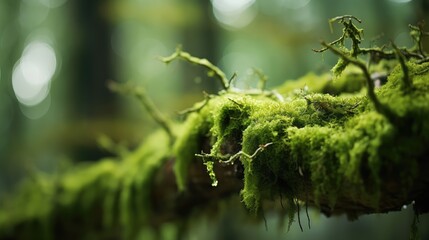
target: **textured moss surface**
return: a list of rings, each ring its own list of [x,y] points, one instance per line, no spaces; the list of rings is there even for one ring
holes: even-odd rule
[[[412,183],[417,171],[417,159],[421,157],[428,142],[429,133],[428,124],[429,110],[428,73],[418,74],[428,68],[428,64],[420,65],[409,63],[409,69],[412,74],[414,88],[406,93],[402,88],[402,74],[400,66],[396,67],[390,75],[386,84],[377,90],[380,101],[393,111],[399,119],[394,125],[384,116],[374,110],[371,103],[364,94],[347,95],[334,97],[330,95],[310,92],[312,88],[322,91],[324,85],[317,82],[317,77],[311,74],[291,85],[308,86],[309,91],[299,89],[283,102],[264,96],[251,96],[240,93],[226,93],[209,101],[207,105],[197,113],[191,115],[192,134],[185,137],[184,142],[191,142],[199,136],[210,136],[212,140],[211,158],[225,159],[236,152],[228,152],[228,146],[239,145],[242,152],[252,155],[262,144],[274,143],[252,158],[246,157],[239,158],[245,168],[244,188],[242,192],[243,201],[250,210],[257,211],[260,207],[263,200],[282,194],[294,199],[304,188],[313,189],[316,196],[328,196],[333,208],[338,195],[349,194],[358,200],[364,198],[377,206],[379,198],[381,168],[386,166],[390,169],[400,170],[404,190]],[[199,149],[190,144],[190,148],[185,148],[186,157],[177,159],[179,167],[177,172],[178,182],[185,182],[186,173],[182,171],[190,161],[190,156]],[[355,79],[363,79],[354,72],[349,80],[353,86]],[[301,179],[309,175],[311,182],[307,183]],[[326,74],[318,78],[326,84]],[[279,89],[293,90],[286,84]],[[317,83],[313,88],[312,83]]]

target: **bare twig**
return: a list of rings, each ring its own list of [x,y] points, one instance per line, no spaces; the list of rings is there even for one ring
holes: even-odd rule
[[[167,64],[175,60],[176,59],[182,59],[188,62],[196,64],[204,67],[209,70],[209,73],[214,75],[220,82],[225,90],[228,90],[230,87],[230,82],[227,78],[224,72],[222,71],[216,66],[206,59],[204,58],[198,58],[191,55],[190,53],[182,51],[181,47],[177,47],[176,51],[171,55],[167,57],[160,58],[163,62]]]
[[[395,52],[396,55],[401,67],[403,74],[402,81],[403,79],[404,88],[408,90],[411,89],[412,85],[411,79],[410,79],[408,67],[406,66],[405,59],[404,55],[401,52],[396,45],[392,42],[392,47],[394,48]]]
[[[146,110],[150,115],[161,127],[168,135],[170,139],[171,144],[174,142],[175,138],[169,121],[164,116],[157,108],[151,99],[148,97],[144,88],[135,86],[131,86],[130,84],[120,84],[113,82],[109,82],[109,88],[113,91],[121,93],[125,93],[132,94],[140,100]]]
[[[352,41],[352,56],[356,56],[359,52],[359,48],[358,44],[361,42],[363,29],[358,29],[352,22],[352,20],[356,20],[357,22],[361,23],[361,20],[351,15],[342,15],[344,16],[340,16],[330,19],[329,21],[329,25],[331,32],[333,32],[332,23],[334,22],[338,22],[342,24],[343,24],[344,28],[343,29],[343,33],[341,37],[329,43],[330,46],[339,44],[343,45],[346,38],[350,38]],[[317,50],[313,49],[313,51],[320,53],[325,51],[329,49],[326,47],[319,50]]]
[[[415,26],[410,24],[409,27],[411,31],[410,34],[413,39],[415,42],[417,50],[422,57],[426,59],[426,55],[424,51],[423,50],[423,44],[422,40],[424,36],[425,37],[429,36],[429,32],[424,32],[423,30],[424,22],[421,22],[417,25],[419,26]]]
[[[361,69],[365,77],[367,85],[367,95],[373,104],[377,112],[378,112],[386,116],[388,119],[393,120],[394,116],[392,112],[385,106],[381,104],[375,93],[375,88],[374,83],[371,78],[370,74],[364,62],[356,58],[351,57],[345,54],[340,50],[339,49],[324,42],[320,43],[329,49],[335,54],[337,55],[345,61],[354,65]]]
[[[248,158],[246,159],[251,159],[255,158],[258,153],[264,151],[266,147],[267,147],[273,144],[273,142],[270,142],[259,146],[251,156],[243,151],[240,151],[235,154],[231,156],[225,155],[227,156],[217,155],[207,154],[203,152],[200,154],[195,154],[196,157],[200,157],[204,159],[208,158],[209,159],[215,159],[219,160],[219,162],[226,164],[233,164],[238,158],[243,157]]]
[[[204,97],[204,101],[198,106],[197,106],[183,110],[178,112],[179,115],[185,115],[189,114],[193,112],[198,112],[207,105],[211,98],[212,100],[213,96],[204,91],[203,93],[205,98]]]
[[[232,86],[232,82],[237,78],[237,74],[235,71],[231,77],[228,82],[229,86]]]
[[[262,71],[262,70],[255,68],[252,69],[254,74],[259,78],[258,85],[258,89],[261,89],[259,90],[264,91],[266,86],[266,81],[267,83],[268,78]]]
[[[243,107],[243,104],[242,104],[231,98],[226,98],[241,108]]]

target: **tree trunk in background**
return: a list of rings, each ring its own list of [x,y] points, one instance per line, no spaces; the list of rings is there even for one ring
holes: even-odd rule
[[[78,117],[91,118],[106,118],[114,116],[118,109],[117,100],[117,94],[113,94],[107,87],[107,81],[115,77],[115,67],[113,66],[112,51],[110,44],[112,25],[102,16],[101,7],[105,1],[97,0],[90,1],[82,0],[73,1],[76,27],[78,44],[76,51],[75,60],[76,64],[75,69],[75,76],[71,91],[73,94],[73,114]]]
[[[74,73],[72,79],[70,93],[69,113],[73,121],[83,124],[83,132],[91,132],[100,120],[110,120],[117,115],[119,107],[117,100],[118,95],[110,91],[107,87],[107,82],[116,77],[116,71],[113,61],[111,43],[111,36],[112,26],[108,19],[103,17],[102,8],[108,1],[96,0],[77,0],[71,2],[73,9],[76,37],[75,55],[73,60],[74,66],[68,66]],[[101,151],[99,147],[94,143],[88,146],[87,144],[73,142],[71,148],[70,153],[73,159],[80,161],[99,159],[105,156],[106,153]],[[108,134],[109,130],[103,128],[102,132]]]
[[[25,134],[24,120],[20,109],[20,105],[15,95],[12,85],[12,77],[14,66],[20,58],[24,47],[24,42],[28,36],[23,32],[22,27],[19,21],[20,13],[20,9],[21,1],[10,0],[0,6],[6,9],[1,12],[7,14],[0,17],[2,21],[0,27],[0,81],[0,126],[0,134],[4,137],[0,142],[0,165],[0,196],[3,189],[12,189],[17,180],[25,175],[22,169],[23,161],[18,155],[16,149],[22,145],[22,139]]]

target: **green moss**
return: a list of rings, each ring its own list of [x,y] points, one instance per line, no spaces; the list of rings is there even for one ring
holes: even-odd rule
[[[216,176],[214,170],[214,162],[212,161],[205,161],[204,164],[206,166],[207,172],[209,175],[209,176],[212,181],[212,186],[216,187],[218,184],[218,179],[217,181]]]
[[[248,123],[249,113],[252,107],[252,103],[250,102],[250,98],[240,94],[229,94],[222,97],[224,101],[220,101],[219,108],[217,111],[213,111],[213,125],[210,132],[214,140],[213,146],[211,150],[213,154],[221,154],[227,152],[231,153],[231,147],[233,148],[242,141],[242,137],[243,131]]]
[[[253,159],[246,159],[242,160],[245,167],[245,184],[242,194],[244,203],[251,209],[256,210],[260,207],[260,199],[277,194],[281,191],[288,197],[292,198],[305,187],[302,179],[291,176],[299,176],[298,171],[308,172],[312,161],[319,162],[323,165],[324,161],[329,161],[329,150],[324,154],[320,151],[324,146],[326,140],[337,130],[335,124],[341,124],[349,115],[353,116],[354,112],[349,110],[352,105],[354,109],[359,101],[355,98],[334,98],[328,95],[315,94],[307,96],[307,99],[299,98],[287,103],[278,103],[270,101],[260,102],[250,117],[251,122],[243,133],[243,152],[252,153],[260,145],[269,142],[274,142],[273,146],[268,147],[266,151]],[[317,102],[327,104],[324,108],[312,105]],[[330,182],[328,178],[324,177],[324,181]],[[308,99],[315,103],[308,103]]]
[[[395,117],[394,121],[375,111],[372,103],[356,88],[356,94],[339,94],[357,81],[363,81],[362,75],[348,67],[339,79],[333,80],[327,75],[317,76],[311,73],[293,85],[285,85],[277,90],[286,96],[285,101],[260,94],[226,91],[208,99],[202,108],[199,103],[195,111],[189,114],[185,122],[174,127],[176,139],[172,148],[169,137],[163,132],[157,132],[143,143],[141,147],[119,159],[105,159],[93,165],[79,166],[57,177],[39,176],[30,181],[24,182],[19,191],[0,205],[0,236],[9,236],[18,232],[35,234],[49,239],[55,221],[69,218],[84,222],[81,231],[93,235],[96,228],[101,232],[121,232],[124,238],[132,238],[142,226],[151,220],[151,192],[155,172],[170,158],[175,157],[174,169],[179,189],[186,190],[188,169],[192,161],[202,161],[194,155],[203,152],[221,160],[238,153],[244,168],[244,185],[241,194],[245,206],[254,213],[260,213],[264,202],[282,196],[286,197],[290,207],[290,219],[293,219],[296,199],[305,200],[308,191],[319,200],[328,200],[330,207],[334,210],[337,198],[346,196],[378,207],[383,174],[381,168],[400,173],[401,189],[404,193],[413,182],[418,170],[418,159],[427,153],[426,147],[429,143],[429,63],[419,64],[407,62],[412,85],[410,89],[403,89],[402,69],[398,65],[390,75],[387,83],[376,91],[377,97],[390,109]],[[340,90],[337,97],[323,92],[335,83]],[[209,176],[216,180],[212,162],[206,162]],[[101,224],[90,221],[92,214],[101,214]]]
[[[357,93],[362,90],[365,84],[365,79],[360,70],[353,66],[349,66],[339,75],[333,78],[332,74],[328,73],[317,75],[313,73],[309,73],[302,77],[296,80],[291,80],[287,81],[282,85],[276,88],[277,91],[288,96],[300,95],[304,95],[308,93],[326,93],[334,96],[346,93]],[[375,69],[381,71],[383,68],[380,69]]]
[[[349,64],[349,62],[342,58],[339,58],[336,64],[332,69],[333,74],[337,77],[340,76]],[[338,47],[343,51],[345,51],[345,53],[347,56],[351,56],[351,55],[347,50],[345,47]]]
[[[321,92],[324,88],[332,79],[331,74],[327,73],[323,74],[324,75],[319,76],[314,73],[307,73],[306,75],[298,79],[294,80],[288,80],[280,86],[276,88],[277,91],[282,94],[290,94],[295,92],[295,93],[299,94],[302,89],[303,91],[306,86],[307,86],[309,92]]]
[[[387,120],[382,116],[373,112],[365,114],[360,114],[347,121],[343,124],[324,126],[317,126],[302,128],[289,128],[288,133],[291,150],[290,155],[300,166],[304,172],[311,172],[311,179],[314,185],[316,200],[320,195],[329,196],[330,202],[333,208],[337,195],[347,189],[342,189],[344,182],[356,186],[352,191],[356,193],[365,192],[373,192],[376,199],[379,188],[379,171],[381,162],[379,156],[378,151],[383,141],[392,135],[393,128],[389,124]],[[363,179],[370,182],[369,186],[374,189],[368,189]],[[369,172],[361,172],[367,168]],[[373,201],[377,203],[378,198]]]
[[[335,97],[325,94],[317,94],[311,93],[294,95],[285,102],[279,102],[261,96],[257,98],[231,94],[219,96],[225,104],[207,106],[207,112],[215,112],[211,134],[215,139],[211,153],[218,153],[220,157],[224,152],[220,146],[232,143],[241,147],[231,153],[241,151],[250,155],[263,144],[273,142],[267,149],[252,158],[244,157],[240,158],[245,170],[244,188],[241,192],[244,204],[251,210],[257,212],[265,201],[281,194],[291,199],[311,187],[316,198],[322,196],[329,199],[331,207],[335,209],[335,203],[338,196],[354,197],[377,207],[381,188],[380,169],[393,163],[398,164],[387,168],[401,169],[405,189],[411,184],[416,173],[417,157],[424,153],[424,147],[428,142],[429,127],[426,119],[429,115],[428,83],[427,76],[415,74],[422,71],[426,67],[410,64],[410,72],[414,72],[413,79],[414,88],[412,92],[404,93],[401,87],[401,77],[396,67],[386,85],[377,90],[381,101],[386,102],[400,118],[399,126],[394,125],[384,116],[374,111],[373,107],[366,97],[360,94]],[[311,179],[309,185],[303,180],[307,177]],[[409,159],[406,163],[402,160],[405,155]],[[399,142],[404,145],[391,148]],[[358,79],[362,79],[361,75],[354,73]]]
[[[208,134],[210,127],[211,123],[211,119],[206,117],[207,113],[203,114],[199,113],[191,113],[188,117],[186,122],[183,125],[180,132],[179,131],[177,135],[178,137],[174,145],[173,150],[174,155],[176,159],[176,162],[174,166],[174,171],[178,187],[181,191],[185,190],[187,179],[188,167],[191,162],[195,159],[195,154],[201,152],[203,143],[205,138],[208,138]]]
[[[123,233],[123,237],[130,236],[136,232],[140,224],[147,222],[151,212],[150,207],[150,192],[154,174],[171,153],[168,146],[168,136],[163,132],[158,132],[151,137],[139,148],[120,161],[115,159],[104,159],[94,165],[80,165],[64,174],[57,177],[39,175],[33,180],[24,181],[22,185],[15,194],[6,199],[0,206],[0,236],[7,236],[12,235],[18,239],[27,239],[27,233],[33,238],[45,239],[53,232],[52,228],[56,221],[61,221],[68,218],[83,221],[78,232],[90,234],[97,229],[102,232],[113,232],[119,228]],[[94,213],[100,216],[102,229],[98,229],[98,223],[94,222]]]

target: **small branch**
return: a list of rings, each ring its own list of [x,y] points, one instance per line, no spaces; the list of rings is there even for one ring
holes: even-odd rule
[[[360,53],[363,54],[369,54],[370,58],[370,60],[374,62],[378,62],[382,59],[391,60],[391,59],[395,59],[396,57],[395,53],[392,51],[385,51],[382,49],[386,46],[384,46],[381,48],[376,47],[370,48],[360,48]]]
[[[335,45],[343,41],[344,41],[344,36],[345,38],[344,33],[341,37],[329,43],[329,45]],[[326,51],[327,50],[329,49],[326,47],[323,48],[318,50],[317,49],[313,49],[311,50],[317,53],[321,53]]]
[[[379,60],[383,59],[388,60],[396,59],[396,56],[395,51],[384,51],[383,49],[384,47],[381,48],[377,47],[373,47],[371,48],[359,48],[359,54],[369,54],[371,59],[375,60]],[[399,50],[404,57],[408,60],[413,58],[418,59],[424,59],[421,55],[414,52],[411,52],[406,49],[399,49]],[[318,52],[322,52],[327,50],[329,48],[324,48],[322,49],[318,50],[314,50],[312,51]],[[329,43],[329,45],[333,45],[333,43]]]
[[[235,71],[229,80],[228,83],[229,85],[227,86],[232,86],[232,82],[237,78],[237,74]]]
[[[231,98],[227,98],[227,99],[237,105],[238,107],[243,108],[243,104],[242,104]]]
[[[333,33],[333,30],[332,23],[335,22],[339,21],[337,22],[344,24],[346,20],[351,21],[353,19],[360,23],[362,22],[362,21],[354,16],[350,15],[342,15],[344,16],[339,16],[329,19],[329,21],[328,21],[331,33]]]
[[[365,77],[367,85],[367,95],[373,104],[377,112],[386,116],[388,119],[393,120],[394,118],[393,113],[386,107],[381,104],[376,95],[375,92],[374,87],[375,89],[374,83],[371,78],[370,74],[364,62],[360,61],[359,59],[348,56],[339,50],[339,49],[324,42],[320,43],[329,49],[335,54],[337,55],[345,61],[346,61],[360,68],[362,71]]]
[[[259,146],[252,155],[250,155],[242,151],[240,151],[233,155],[229,157],[227,156],[220,156],[209,154],[203,153],[203,152],[200,154],[195,154],[196,157],[206,158],[217,159],[222,163],[227,164],[232,164],[236,161],[235,160],[243,156],[244,157],[245,157],[248,159],[252,159],[260,152],[264,151],[266,147],[267,147],[273,144],[273,142],[270,142]],[[225,159],[227,160],[222,160]]]
[[[168,64],[176,59],[182,59],[188,62],[196,64],[204,67],[209,70],[209,76],[215,76],[220,82],[225,90],[228,90],[230,87],[230,82],[227,78],[224,72],[222,71],[217,67],[206,59],[202,58],[198,58],[191,55],[190,53],[182,51],[182,50],[179,46],[176,50],[176,52],[171,55],[167,57],[160,58],[164,63]]]
[[[266,86],[266,81],[267,83],[268,78],[262,71],[262,70],[254,68],[253,69],[253,73],[259,78],[258,85],[258,89],[261,89],[259,90],[264,91]]]
[[[132,86],[128,84],[127,85],[123,84],[122,85],[114,82],[110,82],[109,87],[112,91],[120,93],[127,93],[132,94],[140,100],[146,110],[150,115],[161,127],[168,135],[170,140],[170,144],[174,143],[175,137],[169,122],[163,115],[156,107],[152,100],[148,97],[144,88]]]
[[[353,16],[349,15],[346,15],[333,18],[329,20],[329,25],[332,33],[332,22],[338,22],[343,24],[343,32],[341,37],[331,42],[327,45],[331,46],[338,45],[344,47],[344,41],[347,37],[352,40],[352,46],[349,52],[352,57],[356,57],[360,54],[370,54],[370,61],[374,61],[376,62],[382,59],[386,59],[388,60],[397,58],[397,52],[399,51],[403,56],[406,60],[413,58],[418,59],[421,61],[427,57],[422,49],[422,43],[421,39],[425,36],[429,36],[429,33],[423,32],[421,24],[417,27],[417,26],[410,25],[411,31],[411,35],[416,43],[415,50],[409,50],[405,48],[393,51],[385,51],[383,47],[360,48],[359,44],[361,43],[363,32],[363,30],[358,28],[353,24],[352,20],[355,20],[361,24],[361,20]],[[319,53],[328,50],[329,48],[325,46],[325,47],[319,50],[312,50]]]
[[[207,105],[211,98],[212,100],[213,96],[204,91],[203,93],[205,98],[204,99],[203,103],[201,103],[201,105],[194,107],[183,110],[177,113],[180,115],[185,115],[189,114],[193,112],[198,112]]]
[[[330,19],[329,22],[331,23],[337,21],[341,23],[345,21],[345,20],[349,20],[353,19],[360,23],[363,22],[360,19],[352,15],[341,15],[343,16],[338,16]]]
[[[203,159],[203,163],[206,167],[206,170],[209,175],[210,179],[212,180],[212,184],[211,185],[215,187],[218,185],[218,181],[216,177],[216,175],[214,171],[214,161],[217,160],[221,163],[226,164],[230,164],[230,165],[234,164],[235,160],[243,156],[249,159],[253,159],[259,152],[263,151],[267,147],[273,144],[271,141],[270,143],[264,144],[259,146],[252,155],[250,155],[242,151],[240,151],[230,157],[226,156],[220,156],[216,155],[208,154],[201,152],[201,154],[195,154],[196,157],[199,157]]]
[[[415,26],[410,24],[409,27],[411,30],[410,34],[415,42],[416,44],[417,50],[422,57],[426,59],[426,55],[424,51],[423,50],[423,45],[422,38],[426,36],[426,37],[429,36],[429,32],[424,32],[423,29],[424,23],[421,22],[417,25],[419,26]]]
[[[403,74],[402,80],[404,85],[403,85],[406,90],[408,90],[412,88],[412,83],[409,75],[409,71],[407,65],[406,67],[405,59],[404,55],[401,52],[396,45],[392,42],[392,47],[394,48],[396,56],[400,64]]]
[[[363,30],[356,27],[352,22],[352,20],[356,20],[357,22],[361,23],[361,20],[351,15],[343,15],[345,16],[340,16],[333,18],[329,20],[329,25],[331,32],[333,32],[332,23],[334,22],[338,22],[344,26],[342,36],[339,38],[328,44],[331,46],[336,45],[344,45],[344,40],[349,37],[352,41],[352,46],[351,55],[354,56],[358,56],[356,55],[360,53],[359,43],[360,44],[362,38],[362,34]],[[315,52],[321,53],[329,49],[326,47],[319,50],[312,50]]]

